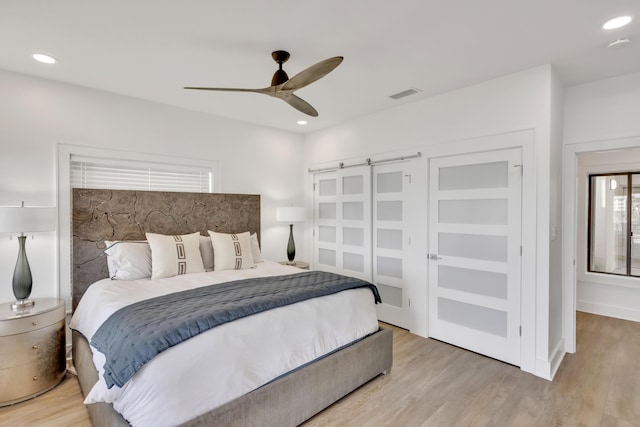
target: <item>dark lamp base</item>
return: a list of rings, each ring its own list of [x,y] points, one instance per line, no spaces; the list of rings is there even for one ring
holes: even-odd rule
[[[287,249],[287,257],[290,263],[295,264],[295,245],[293,235],[293,224],[290,224],[290,231]]]

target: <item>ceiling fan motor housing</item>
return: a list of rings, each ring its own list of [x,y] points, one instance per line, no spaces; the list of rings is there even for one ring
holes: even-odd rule
[[[279,68],[274,74],[271,82],[271,86],[276,86],[285,83],[289,78],[286,72],[282,68],[282,64],[288,60],[290,56],[289,52],[281,50],[276,51],[272,52],[272,58],[279,64]]]
[[[289,78],[287,74],[284,70],[280,69],[274,73],[271,83],[271,86],[277,86],[284,83],[289,80]]]

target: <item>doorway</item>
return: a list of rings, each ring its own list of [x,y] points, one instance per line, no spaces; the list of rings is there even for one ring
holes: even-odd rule
[[[572,353],[576,352],[576,311],[579,310],[608,316],[640,321],[640,288],[637,278],[587,272],[587,226],[585,205],[587,198],[587,174],[593,174],[635,170],[640,162],[640,137],[623,138],[566,145],[564,150],[563,179],[563,266],[564,306],[563,310],[565,351]]]

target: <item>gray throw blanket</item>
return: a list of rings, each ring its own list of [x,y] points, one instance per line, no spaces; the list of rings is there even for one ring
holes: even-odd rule
[[[192,289],[141,301],[122,308],[109,317],[96,332],[91,340],[91,345],[106,356],[104,379],[109,389],[114,385],[121,387],[147,362],[163,351],[216,326],[263,311],[350,289],[367,287],[372,290],[376,303],[381,302],[377,288],[371,283],[358,279],[327,272],[310,271],[289,275],[241,280]]]

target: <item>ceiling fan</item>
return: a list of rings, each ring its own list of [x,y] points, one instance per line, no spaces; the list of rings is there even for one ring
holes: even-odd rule
[[[282,68],[282,64],[289,59],[290,55],[287,51],[280,50],[272,52],[272,57],[278,63],[279,68],[274,74],[271,82],[271,86],[259,89],[229,88],[197,87],[183,87],[187,89],[217,91],[248,92],[265,94],[273,97],[281,99],[298,110],[310,116],[317,117],[318,113],[310,104],[294,94],[295,91],[304,87],[320,79],[336,68],[343,60],[342,56],[333,57],[319,62],[307,68],[294,76],[290,80],[287,74]]]

